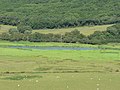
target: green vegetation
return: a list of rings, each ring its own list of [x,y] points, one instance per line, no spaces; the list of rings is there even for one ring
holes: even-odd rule
[[[96,45],[83,44],[73,43],[46,43],[40,42],[42,43],[27,42],[19,41],[21,42],[16,42],[0,41],[0,52],[1,50],[0,57],[0,89],[3,90],[10,90],[14,88],[14,89],[21,90],[32,90],[36,88],[36,90],[40,90],[41,89],[46,90],[50,89],[51,90],[65,90],[67,89],[72,90],[76,89],[77,90],[81,89],[84,90],[95,90],[99,88],[103,90],[111,90],[115,89],[118,90],[120,87],[119,85],[120,81],[120,75],[119,77],[120,71],[120,50],[117,50],[120,48],[120,44]],[[80,51],[72,50],[44,50],[24,49],[16,49],[10,48],[7,46],[61,46],[68,47],[66,46],[77,47],[93,47],[100,48],[97,50],[78,50]],[[105,86],[110,86],[108,87]]]
[[[1,41],[0,44],[1,47],[7,47],[5,48],[0,48],[1,54],[3,56],[8,56],[21,57],[25,56],[27,59],[27,57],[32,59],[33,58],[43,58],[41,59],[45,58],[51,60],[68,60],[66,59],[70,60],[72,59],[75,60],[97,60],[95,59],[100,60],[118,60],[119,58],[119,50],[120,46],[119,44],[115,44],[101,45],[94,45],[80,44],[64,43],[41,43],[25,42],[15,42]],[[26,50],[22,49],[18,49],[6,48],[9,46],[53,46],[68,47],[66,46],[73,47],[91,47],[98,48],[98,50],[92,50],[88,51],[90,50],[84,51],[73,51],[71,52],[73,53],[69,53],[72,51],[64,50],[62,51],[56,50],[57,51],[51,50],[46,50],[44,51],[40,50],[24,49]],[[11,53],[12,52],[14,53]]]
[[[99,88],[103,90],[119,90],[120,86],[119,87],[120,79],[120,75],[118,74],[101,74],[103,73],[99,74],[93,73],[94,74],[89,74],[85,73],[81,74],[76,73],[76,74],[71,73],[67,74],[66,72],[66,74],[54,73],[55,74],[51,73],[47,74],[48,73],[44,74],[40,74],[43,75],[43,78],[37,79],[24,80],[16,81],[4,80],[0,80],[0,85],[1,85],[0,89],[3,90],[10,90],[14,88],[16,90],[16,89],[19,90],[34,90],[32,89],[41,90],[39,89],[46,90],[65,90],[67,89],[72,90],[76,89],[74,90],[97,90],[97,88]]]
[[[3,32],[8,32],[9,30],[9,29],[13,28],[17,28],[15,26],[7,25],[0,25],[0,34],[5,33]]]
[[[104,32],[97,31],[93,33],[95,34],[91,34],[89,37],[89,38],[88,42],[93,43],[101,44],[104,43],[112,43],[110,42],[115,43],[117,43],[115,42],[120,43],[120,24],[115,24],[117,25],[114,25],[110,27],[107,28],[107,31],[102,31]],[[90,40],[90,41],[89,42],[89,40]]]
[[[120,88],[120,34],[120,4],[119,0],[0,0],[0,90],[119,90]],[[56,49],[45,49],[46,48],[58,48]],[[83,48],[85,49],[77,49],[74,48]],[[57,49],[59,48],[65,48],[63,49]],[[67,49],[69,48],[73,48],[75,49]],[[42,47],[43,49],[38,49]]]
[[[101,0],[103,1],[95,0],[33,0],[19,0],[21,1],[15,0],[0,0],[0,23],[2,24],[17,25],[21,23],[22,24],[31,26],[33,29],[48,28],[57,28],[75,26],[94,25],[108,24],[119,23],[120,21],[120,13],[119,8],[120,10],[120,4],[119,0]]]
[[[28,79],[41,78],[41,76],[30,76],[24,75],[18,76],[19,75],[16,76],[6,77],[2,79],[9,80],[21,80]],[[21,71],[21,73],[22,73],[22,72]]]
[[[77,27],[69,28],[55,29],[45,29],[33,30],[33,34],[34,32],[38,32],[44,34],[50,34],[48,33],[56,34],[60,34],[64,35],[66,32],[70,32],[74,30],[78,30],[79,31],[83,34],[87,36],[94,33],[96,31],[106,31],[107,29],[107,27],[109,27],[113,25],[114,24],[109,24],[111,25],[105,25],[91,26],[87,26]]]
[[[106,31],[95,31],[94,33],[87,36],[83,35],[80,31],[76,29],[70,32],[66,32],[66,33],[62,35],[63,34],[51,34],[53,33],[43,34],[38,32],[32,33],[32,28],[30,26],[26,26],[22,25],[17,26],[17,28],[10,29],[9,32],[2,33],[0,36],[1,41],[2,40],[15,41],[23,41],[38,42],[56,42],[71,43],[76,43],[91,44],[100,44],[115,43],[120,43],[120,24],[118,24],[108,27]]]
[[[82,34],[87,35],[93,34],[95,31],[106,31],[107,29],[107,27],[109,27],[113,25],[114,24],[109,24],[111,25],[105,25],[91,26],[87,26],[77,27],[69,28],[55,29],[45,29],[33,30],[33,33],[38,32],[44,34],[50,34],[48,33],[57,34],[62,34],[62,35],[66,33],[66,32],[70,32],[74,30],[79,30]],[[4,32],[8,32],[9,30],[13,28],[18,28],[16,26],[4,25],[0,25],[0,34]]]

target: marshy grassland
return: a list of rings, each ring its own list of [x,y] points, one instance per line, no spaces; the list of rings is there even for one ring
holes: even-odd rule
[[[43,43],[23,42],[16,42],[0,41],[0,90],[68,90],[119,90],[120,86],[119,87],[120,79],[120,45],[118,44],[98,45],[77,44],[55,43]],[[11,48],[8,46],[46,46],[73,47],[86,47],[99,48],[95,50],[37,50],[35,49]]]

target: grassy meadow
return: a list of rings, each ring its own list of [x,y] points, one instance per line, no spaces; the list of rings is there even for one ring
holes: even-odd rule
[[[73,27],[69,28],[55,29],[43,29],[37,30],[33,30],[33,34],[35,32],[37,32],[45,34],[51,33],[56,34],[65,34],[66,32],[70,32],[76,29],[79,30],[82,34],[87,35],[93,34],[95,31],[104,31],[108,28],[107,27],[114,25],[112,24],[110,25],[105,25],[91,26],[85,26],[79,27],[75,27],[71,28]],[[0,33],[6,32],[11,28],[17,28],[15,26],[5,25],[0,25]]]
[[[16,26],[4,25],[0,25],[0,34],[5,32],[9,32],[7,31],[11,28],[16,28]]]
[[[40,30],[35,30],[32,32],[39,32],[45,34],[51,33],[56,34],[65,34],[66,32],[70,32],[77,29],[78,30],[83,34],[85,35],[89,35],[94,33],[96,31],[104,31],[108,28],[106,27],[112,26],[112,24],[110,25],[106,25],[92,26],[88,26],[76,27],[70,28],[56,29],[48,29],[42,30],[44,29]]]
[[[42,42],[44,43],[23,42],[16,42],[0,41],[0,90],[119,90],[120,86],[119,87],[120,79],[120,44],[96,45],[79,44],[53,43],[48,43]],[[73,47],[88,47],[99,48],[96,50],[40,50],[30,49],[12,48],[8,47],[10,46],[57,46],[68,47],[66,46]]]
[[[120,40],[119,42],[120,28],[120,0],[0,0],[0,90],[120,90]],[[100,32],[93,33],[96,31],[102,31]],[[11,29],[15,27],[17,29]],[[70,31],[72,33],[66,33]],[[85,44],[90,43],[92,44]]]
[[[45,42],[41,42],[39,43],[23,41],[18,42],[0,41],[0,90],[119,90],[120,86],[119,87],[120,79],[120,44],[117,43],[104,45],[92,45],[88,44],[72,43],[63,43]],[[46,34],[48,33],[59,34],[65,34],[65,32],[69,32],[73,30],[77,29],[82,33],[86,35],[90,35],[91,34],[95,32],[93,31],[104,31],[108,27],[112,25],[102,25],[100,26],[89,26],[71,28],[57,29],[33,30],[33,32],[38,32]],[[92,48],[97,48],[94,50],[40,50],[28,48],[10,48],[10,46],[24,46],[28,47],[30,46],[37,47],[41,46],[48,47],[73,47]],[[17,28],[14,26],[4,25],[0,25],[0,33],[6,32],[11,28]]]

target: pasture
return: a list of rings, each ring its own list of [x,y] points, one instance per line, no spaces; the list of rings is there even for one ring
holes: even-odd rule
[[[47,29],[35,30],[32,32],[39,32],[45,34],[51,33],[56,34],[65,34],[66,32],[70,32],[74,30],[79,30],[82,34],[87,35],[93,34],[95,31],[105,31],[107,28],[108,27],[112,26],[113,24],[109,25],[105,25],[91,26],[85,26],[79,27],[75,27],[71,28],[73,27],[69,28],[55,29]]]
[[[17,28],[15,26],[5,25],[0,25],[0,34],[5,32],[9,32],[7,31],[11,28]]]
[[[120,79],[120,45],[118,44],[98,45],[70,44],[60,43],[41,43],[21,42],[16,42],[0,41],[0,90],[119,90],[120,86],[119,87]],[[44,46],[75,47],[86,47],[99,48],[96,50],[40,50],[32,49],[12,48],[8,47],[10,46]]]
[[[110,25],[104,25],[92,26],[88,26],[74,27],[68,28],[54,29],[43,29],[37,30],[33,30],[33,34],[35,32],[37,32],[45,34],[51,33],[56,34],[65,34],[66,32],[70,32],[77,29],[78,30],[83,34],[85,35],[89,35],[94,33],[96,31],[104,31],[108,28],[107,27],[114,25],[112,24]],[[15,26],[5,25],[0,25],[0,34],[4,32],[6,32],[11,28],[17,28]]]

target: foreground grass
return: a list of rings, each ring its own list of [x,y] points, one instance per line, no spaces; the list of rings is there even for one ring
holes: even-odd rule
[[[40,43],[20,42],[16,42],[0,41],[0,90],[68,90],[119,90],[120,86],[119,87],[120,79],[120,49],[119,51],[120,46],[119,44],[97,45],[72,44],[58,43]],[[15,49],[7,47],[2,47],[5,46],[18,46],[16,45],[21,46],[66,46],[93,47],[103,47],[101,48],[109,47],[109,49],[88,50],[83,51],[83,50],[78,51],[74,50],[44,50],[24,49]],[[116,49],[113,48],[118,48]]]
[[[1,85],[0,89],[3,90],[119,90],[120,86],[119,87],[120,79],[120,75],[118,74],[90,74],[86,73],[80,74],[72,74],[74,73],[68,74],[62,74],[56,73],[58,74],[40,74],[44,77],[42,78],[31,79],[27,80],[15,81],[0,80],[0,87]]]

